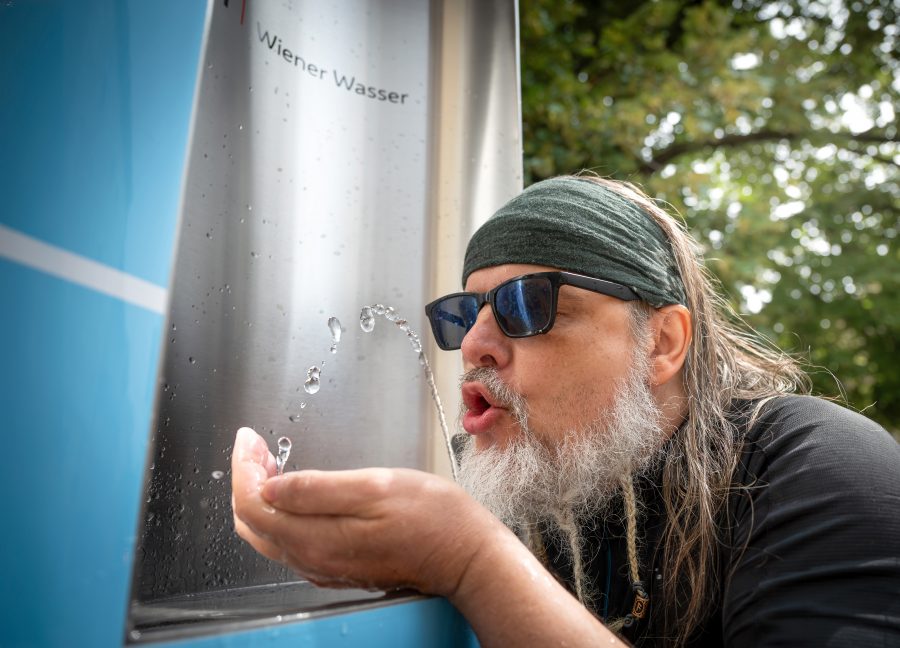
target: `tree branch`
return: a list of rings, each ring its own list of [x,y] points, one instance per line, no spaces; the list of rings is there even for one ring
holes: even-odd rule
[[[868,131],[856,134],[844,132],[834,133],[825,131],[801,132],[770,130],[764,130],[745,134],[733,134],[712,140],[685,142],[674,144],[660,151],[650,160],[641,160],[637,173],[651,175],[660,170],[672,160],[682,155],[699,151],[708,148],[735,147],[751,143],[784,140],[794,141],[803,138],[853,141],[866,144],[875,143],[889,143],[898,141],[897,136],[878,131]],[[885,161],[882,157],[878,160]]]

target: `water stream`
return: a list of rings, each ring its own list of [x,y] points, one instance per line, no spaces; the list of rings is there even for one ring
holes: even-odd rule
[[[381,316],[397,326],[406,336],[424,371],[427,384],[438,415],[440,426],[449,460],[454,481],[458,481],[458,471],[452,448],[449,430],[443,406],[436,387],[432,370],[423,349],[420,337],[410,327],[407,320],[400,317],[392,307],[378,304],[361,308],[359,320],[361,329],[368,334],[374,330],[376,316]],[[321,383],[321,371],[325,364],[324,359],[320,364],[311,366],[307,371],[307,378],[303,386],[307,394],[314,395],[319,391]],[[291,449],[291,440],[285,436],[278,439],[278,453],[276,459],[278,474],[282,474]],[[336,355],[342,332],[340,321],[335,317],[330,317],[327,323],[332,336],[331,353]],[[288,417],[293,422],[300,421],[300,414]],[[305,407],[305,403],[300,404],[301,409]]]
[[[278,440],[278,453],[276,457],[276,469],[278,475],[282,475],[284,471],[284,467],[290,455],[292,444],[291,440],[287,437],[282,436]]]
[[[427,385],[436,408],[443,438],[450,463],[453,479],[458,482],[458,471],[452,448],[451,440],[444,410],[436,386],[433,373],[419,337],[409,326],[408,321],[400,317],[392,307],[378,304],[361,308],[359,321],[361,329],[365,332],[373,332],[375,324],[375,316],[382,316],[397,326],[407,337],[413,350],[417,355],[420,364],[423,368]]]

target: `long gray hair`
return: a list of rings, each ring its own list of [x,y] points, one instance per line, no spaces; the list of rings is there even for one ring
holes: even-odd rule
[[[635,203],[655,220],[669,239],[685,288],[694,331],[682,375],[688,406],[687,421],[672,440],[672,450],[664,459],[662,485],[666,521],[661,543],[661,571],[667,575],[663,588],[662,617],[663,634],[677,645],[683,645],[710,612],[709,602],[720,595],[718,546],[729,541],[721,524],[741,450],[737,430],[728,415],[735,399],[745,399],[757,402],[751,421],[767,400],[785,393],[810,391],[810,381],[795,360],[754,333],[735,313],[716,290],[717,283],[703,264],[700,247],[683,226],[636,186],[591,175],[577,175],[581,180],[599,183]],[[648,305],[638,303],[631,312],[638,331],[645,327],[652,311]]]

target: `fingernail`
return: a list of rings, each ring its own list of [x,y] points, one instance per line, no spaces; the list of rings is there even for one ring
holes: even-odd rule
[[[257,435],[254,430],[248,427],[241,427],[237,432],[234,449],[238,460],[243,460],[247,458],[249,449],[252,448],[253,443]]]
[[[265,483],[262,490],[262,494],[263,498],[270,502],[276,501],[280,490],[284,481],[284,478],[280,476],[276,476],[268,479]]]

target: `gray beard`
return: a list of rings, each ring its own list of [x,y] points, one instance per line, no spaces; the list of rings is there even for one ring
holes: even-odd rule
[[[460,485],[473,497],[509,527],[522,531],[553,523],[561,514],[579,519],[600,515],[620,491],[622,480],[644,473],[655,463],[663,443],[660,411],[648,387],[649,366],[636,365],[617,388],[613,406],[599,413],[595,419],[580,429],[562,431],[549,449],[528,426],[527,403],[522,396],[511,391],[491,368],[479,368],[467,373],[462,380],[480,380],[500,403],[508,408],[518,423],[521,432],[504,447],[475,451],[474,438],[467,435],[460,456]]]

